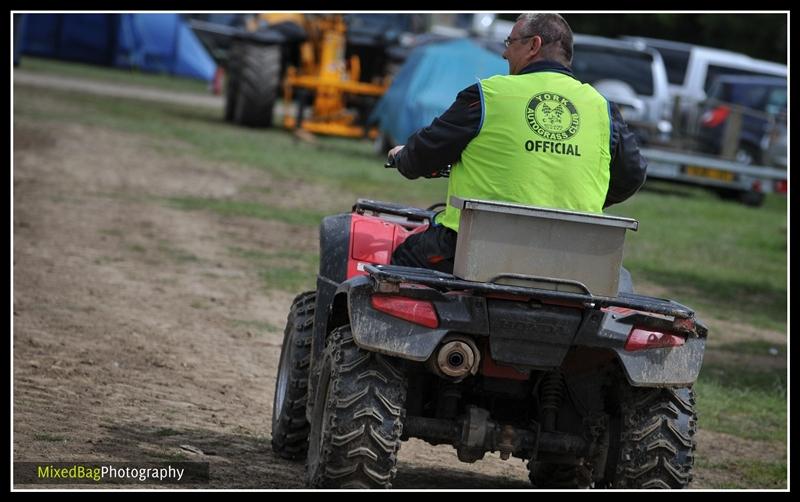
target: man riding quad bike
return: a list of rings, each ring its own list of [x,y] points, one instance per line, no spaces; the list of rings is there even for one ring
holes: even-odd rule
[[[414,437],[436,444],[452,444],[463,462],[474,462],[490,451],[527,460],[532,484],[541,487],[684,488],[691,481],[696,427],[695,399],[692,387],[701,367],[707,331],[688,308],[675,302],[633,294],[630,276],[621,266],[620,232],[636,228],[635,220],[482,201],[454,201],[463,208],[457,255],[455,275],[426,269],[388,265],[393,250],[409,236],[426,230],[435,211],[360,199],[349,213],[325,217],[320,228],[320,265],[316,290],[297,295],[289,312],[276,384],[272,424],[272,447],[281,457],[305,461],[307,486],[327,488],[391,488],[401,441]],[[520,244],[536,240],[526,267],[544,267],[545,271],[491,268],[517,253]],[[518,218],[529,219],[538,235],[528,238]],[[481,267],[496,276],[487,280],[470,280]],[[610,228],[611,252],[596,238]],[[567,235],[568,247],[557,239],[544,242],[542,234]],[[546,275],[564,269],[562,278]],[[513,232],[501,229],[511,220]]]
[[[299,295],[292,305],[285,334],[273,405],[273,449],[284,458],[305,459],[307,485],[325,488],[389,488],[394,478],[400,442],[412,437],[455,447],[460,461],[474,462],[490,451],[527,460],[532,484],[542,487],[683,488],[691,482],[696,428],[694,384],[701,366],[707,331],[690,309],[675,302],[634,294],[629,274],[621,267],[625,231],[638,228],[635,220],[602,215],[602,208],[630,197],[643,184],[646,167],[619,114],[599,93],[573,78],[568,67],[572,53],[571,30],[557,14],[521,15],[505,43],[510,75],[490,77],[461,92],[449,110],[389,153],[405,177],[448,175],[438,167],[453,163],[444,213],[361,199],[350,213],[324,218],[320,230],[320,264],[316,290]]]

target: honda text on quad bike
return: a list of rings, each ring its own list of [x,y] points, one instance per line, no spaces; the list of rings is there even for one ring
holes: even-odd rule
[[[673,301],[634,294],[628,273],[621,266],[624,233],[637,228],[636,220],[502,203],[452,198],[452,203],[462,209],[454,273],[388,265],[395,248],[412,234],[426,230],[436,212],[369,200],[358,200],[350,213],[325,217],[320,228],[320,264],[316,290],[296,296],[288,316],[275,391],[272,424],[272,447],[281,457],[305,461],[307,486],[326,488],[389,488],[394,478],[400,442],[415,437],[435,445],[451,444],[463,462],[474,462],[490,451],[527,460],[532,484],[537,487],[684,488],[691,482],[697,423],[693,388],[703,360],[707,329],[689,308]]]

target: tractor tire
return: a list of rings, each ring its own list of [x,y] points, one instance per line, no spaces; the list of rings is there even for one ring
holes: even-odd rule
[[[285,329],[278,374],[276,381],[272,420],[272,449],[283,458],[296,460],[305,458],[308,444],[309,426],[305,413],[308,396],[308,376],[316,296],[316,292],[305,292],[295,298],[292,304]]]
[[[235,124],[251,127],[271,127],[273,122],[273,109],[279,94],[281,77],[281,47],[276,45],[267,46],[238,42],[232,47],[230,78],[230,82],[226,96],[226,119],[229,115]]]
[[[226,122],[233,122],[239,90],[239,83],[242,65],[242,61],[245,44],[234,42],[229,52],[228,66],[226,70],[224,118]]]
[[[229,75],[226,85],[226,89],[224,113],[224,120],[227,122],[233,122],[236,105],[236,99],[238,95],[238,82],[235,81],[233,75]]]
[[[631,489],[686,488],[692,479],[697,421],[694,391],[690,388],[642,388],[626,387],[621,394],[618,405],[619,419],[611,434],[611,444],[604,485],[613,488]]]
[[[355,346],[349,326],[342,326],[332,333],[323,353],[312,415],[306,471],[307,486],[318,488],[390,488],[395,475],[397,458],[405,415],[406,379],[403,372],[391,359],[379,354],[365,351]]]

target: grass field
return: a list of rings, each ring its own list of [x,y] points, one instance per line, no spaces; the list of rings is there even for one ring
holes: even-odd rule
[[[754,208],[720,200],[711,193],[699,188],[675,187],[664,182],[648,182],[645,189],[628,201],[609,209],[609,213],[636,218],[641,222],[639,231],[628,234],[625,263],[635,278],[641,277],[667,288],[674,298],[699,310],[712,310],[727,319],[745,322],[773,329],[784,329],[786,325],[787,257],[787,198],[782,196],[768,195],[764,207]]]
[[[750,326],[754,330],[787,331],[787,197],[768,194],[764,207],[752,208],[725,201],[702,189],[675,186],[662,182],[650,182],[632,199],[609,209],[608,213],[640,220],[639,232],[628,232],[624,262],[636,281],[655,285],[665,296],[695,308],[702,318]],[[321,138],[314,144],[302,143],[280,129],[258,130],[234,127],[222,121],[221,112],[137,101],[14,86],[14,121],[77,123],[128,132],[149,138],[153,151],[169,155],[210,160],[235,168],[264,170],[274,179],[288,183],[322,187],[323,192],[394,201],[424,206],[445,199],[446,180],[406,180],[395,171],[382,168],[383,162],[367,141]],[[696,386],[701,427],[766,444],[786,443],[788,382],[786,364],[759,364],[760,358],[787,359],[788,343],[730,340],[712,329],[714,358],[706,361]],[[212,211],[226,216],[268,219],[300,226],[315,226],[325,214],[349,211],[324,199],[310,201],[304,209],[289,209],[237,198],[173,198],[152,200],[156,203],[188,211]],[[231,248],[229,252],[247,260],[266,283],[296,292],[311,285],[318,258],[315,250],[288,249],[276,252]],[[92,67],[87,76],[84,66],[24,58],[23,67],[34,71],[111,80],[128,78],[126,73]],[[779,458],[759,465],[731,466],[758,486],[779,486],[786,481],[786,461]],[[136,75],[136,84],[197,91],[196,85],[159,76]]]

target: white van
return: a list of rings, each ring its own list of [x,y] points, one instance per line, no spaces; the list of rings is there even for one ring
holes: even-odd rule
[[[788,72],[786,65],[752,58],[743,54],[719,49],[653,38],[623,36],[622,39],[643,44],[659,51],[665,63],[671,97],[680,96],[682,112],[696,109],[697,104],[706,99],[708,91],[718,75],[745,75],[786,77]]]
[[[662,58],[658,52],[642,45],[616,39],[580,34],[574,34],[572,69],[573,73],[578,80],[589,83],[609,100],[616,103],[626,121],[643,143],[663,142],[668,139],[671,131],[670,116],[670,97],[666,72]]]

